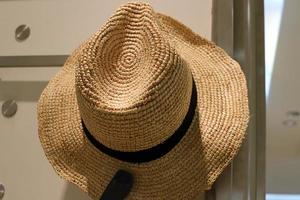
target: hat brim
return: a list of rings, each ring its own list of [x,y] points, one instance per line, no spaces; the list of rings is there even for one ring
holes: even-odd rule
[[[192,123],[188,131],[179,143],[167,154],[156,160],[139,164],[128,163],[112,158],[95,148],[84,135],[75,92],[75,69],[82,46],[73,52],[63,67],[44,90],[38,103],[38,124],[40,140],[46,155],[51,164],[59,175],[65,179],[75,184],[94,199],[98,199],[118,169],[125,169],[133,172],[135,181],[132,190],[127,199],[194,199],[204,190],[209,189],[216,179],[237,153],[245,134],[247,126],[249,113],[246,81],[240,66],[219,47],[195,34],[191,30],[175,20],[159,13],[157,17],[164,35],[182,58],[186,61],[192,72],[196,85],[198,96],[196,112]]]

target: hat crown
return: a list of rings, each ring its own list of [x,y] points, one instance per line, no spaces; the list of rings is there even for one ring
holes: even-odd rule
[[[96,139],[106,146],[116,150],[125,151],[137,151],[152,147],[166,140],[180,125],[185,116],[189,106],[192,84],[191,73],[183,59],[179,56],[161,32],[155,13],[148,4],[140,3],[129,3],[119,9],[110,19],[88,42],[83,51],[76,69],[76,93],[81,116],[86,126]]]

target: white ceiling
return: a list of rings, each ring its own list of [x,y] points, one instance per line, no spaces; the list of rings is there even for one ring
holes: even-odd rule
[[[266,167],[267,183],[266,187],[268,193],[300,194],[300,117],[291,117],[286,114],[290,111],[300,111],[300,51],[300,0],[285,0],[284,4],[274,63],[267,107],[267,169]],[[292,119],[296,121],[297,125],[291,127],[283,125],[283,120]],[[274,50],[266,48],[266,52]],[[266,27],[269,22],[265,21]]]

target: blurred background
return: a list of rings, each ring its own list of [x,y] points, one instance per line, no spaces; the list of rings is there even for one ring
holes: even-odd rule
[[[294,0],[265,0],[265,52],[266,74],[267,122],[266,168],[266,183],[267,199],[272,200],[299,200],[300,198],[300,138],[300,129],[299,125],[300,113],[299,107],[300,99],[299,93],[300,81],[299,77],[300,73],[300,67],[299,63],[300,51],[298,50],[300,30],[300,14],[298,10],[300,7],[300,1]]]

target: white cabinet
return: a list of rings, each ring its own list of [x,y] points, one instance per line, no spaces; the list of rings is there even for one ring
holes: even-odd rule
[[[20,199],[29,200],[88,200],[89,198],[74,186],[65,182],[57,176],[45,157],[38,138],[37,127],[36,105],[40,94],[50,78],[56,73],[59,67],[27,68],[14,68],[0,68],[0,73],[2,80],[0,83],[0,102],[1,106],[7,100],[12,99],[16,101],[17,105],[17,111],[15,115],[9,118],[4,117],[1,113],[0,120],[0,181],[5,185],[5,191],[4,200],[16,200]]]
[[[68,54],[84,40],[90,35],[101,27],[105,22],[119,6],[127,1],[121,0],[107,1],[91,0],[87,1],[79,0],[51,1],[43,0],[35,1],[0,1],[0,56],[27,55],[64,55]],[[163,1],[153,0],[149,1],[156,11],[165,13],[183,22],[195,31],[207,38],[210,38],[211,32],[211,8],[212,0],[199,0],[180,1],[165,0]],[[30,28],[30,35],[28,39],[22,42],[15,41],[15,31],[18,26],[23,24]]]

